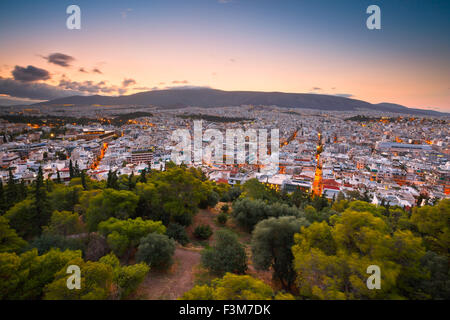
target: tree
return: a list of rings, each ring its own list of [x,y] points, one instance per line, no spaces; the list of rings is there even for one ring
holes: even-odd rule
[[[30,239],[31,238],[39,235],[41,231],[39,224],[39,219],[35,203],[32,199],[26,199],[20,202],[19,202],[6,212],[5,216],[9,221],[11,227],[17,231],[18,235],[26,239]]]
[[[69,261],[66,266],[56,273],[54,281],[46,285],[44,299],[47,300],[97,300],[106,299],[111,296],[111,288],[113,281],[113,268],[107,264],[99,262],[83,261],[82,257],[78,257]],[[68,265],[76,265],[80,267],[81,273],[81,284],[80,289],[74,290],[69,290],[67,287],[67,275],[66,270]]]
[[[74,212],[76,206],[80,201],[81,196],[83,192],[83,189],[81,185],[66,186],[62,184],[56,184],[52,191],[48,195],[49,205],[52,210],[63,211],[67,211]],[[75,178],[70,181],[73,182],[78,178]]]
[[[25,246],[26,242],[22,238],[18,236],[15,230],[10,227],[8,219],[3,216],[0,216],[0,252],[14,252]]]
[[[16,203],[18,195],[17,190],[16,182],[13,175],[11,167],[9,167],[8,170],[9,177],[7,183],[5,196],[7,203],[7,208],[10,208]]]
[[[57,170],[57,177],[56,182],[59,184],[62,182],[59,170]]]
[[[450,199],[443,199],[434,206],[425,205],[425,206],[418,208],[414,208],[411,217],[411,222],[416,226],[418,230],[423,236],[428,249],[443,255],[449,256],[448,248],[450,247]]]
[[[202,253],[201,260],[203,266],[215,274],[222,275],[227,272],[230,272],[238,274],[243,274],[247,269],[247,256],[244,248],[240,243],[237,236],[229,230],[218,230],[215,234],[216,241],[214,245],[211,249],[205,249]]]
[[[69,175],[71,180],[74,176],[75,177],[74,169],[73,166],[72,161],[70,158],[69,165]]]
[[[413,279],[419,280],[422,276],[420,265],[420,260],[425,253],[420,238],[416,237],[408,230],[398,230],[392,233],[384,218],[377,216],[377,213],[352,211],[349,207],[340,216],[336,215],[330,218],[330,227],[325,221],[301,228],[301,232],[294,236],[294,244],[292,251],[294,258],[293,266],[297,274],[297,284],[301,296],[316,299],[397,299],[411,296],[412,292],[410,284]],[[369,290],[366,285],[367,276],[366,269],[370,265],[378,265],[383,271],[383,284],[380,290]]]
[[[88,189],[86,181],[86,174],[85,170],[82,170],[80,175],[81,179],[81,183],[84,190],[87,190]]]
[[[167,268],[171,266],[173,262],[172,257],[175,251],[175,241],[164,235],[156,233],[151,233],[142,239],[141,239],[136,256],[137,262],[144,262],[152,268],[161,269]]]
[[[129,175],[128,180],[128,190],[130,190],[130,191],[134,189],[136,185],[134,174],[133,170],[132,173]]]
[[[42,298],[44,287],[55,279],[55,274],[65,266],[67,262],[82,256],[80,251],[69,251],[71,250],[62,251],[53,249],[42,255],[38,255],[37,249],[33,249],[24,253],[19,256],[13,253],[0,253],[0,277],[3,281],[0,281],[0,299],[23,300],[38,299]],[[66,277],[65,270],[63,270]]]
[[[184,227],[181,225],[177,223],[173,222],[174,223],[170,223],[168,227],[166,232],[167,236],[175,240],[179,243],[184,246],[188,244],[189,243],[189,239],[186,231]]]
[[[150,269],[145,263],[141,263],[127,266],[120,266],[120,263],[117,257],[113,254],[108,254],[100,259],[99,262],[109,265],[113,268],[113,282],[117,288],[117,298],[122,299],[126,298],[133,292],[137,289],[140,283],[144,280]]]
[[[204,240],[209,239],[213,233],[213,232],[210,226],[205,224],[197,226],[194,230],[194,236],[199,239]]]
[[[258,300],[283,299],[293,299],[292,295],[286,294],[277,294],[276,296],[271,287],[266,284],[262,281],[254,278],[248,275],[235,275],[227,272],[224,277],[212,281],[211,285],[198,285],[183,294],[182,300]]]
[[[166,230],[165,226],[159,221],[143,220],[139,217],[135,219],[121,220],[115,218],[111,218],[98,224],[98,229],[101,234],[107,237],[108,244],[116,255],[121,256],[128,250],[134,248],[139,245],[141,239],[150,233],[155,232],[155,233],[164,234]]]
[[[7,202],[5,198],[5,192],[3,187],[3,183],[1,179],[0,180],[0,215],[3,215],[4,213],[7,209]]]
[[[49,225],[44,227],[44,232],[49,234],[60,235],[65,237],[72,234],[76,234],[82,232],[83,228],[78,214],[68,211],[57,211],[55,210],[52,214]]]
[[[238,199],[233,204],[233,210],[232,214],[235,219],[240,226],[251,232],[256,224],[261,221],[270,217],[290,216],[301,217],[305,214],[296,207],[289,207],[288,205],[279,203],[267,204],[264,201],[260,200]]]
[[[144,168],[141,172],[141,174],[139,178],[139,182],[144,183],[148,182],[147,181],[146,176],[146,169]]]
[[[293,259],[291,248],[294,242],[294,234],[299,232],[301,227],[306,227],[310,223],[304,218],[300,218],[285,216],[286,217],[272,218],[262,221],[257,224],[252,234],[252,240],[251,244],[253,261],[256,268],[264,270],[273,269],[273,277],[279,280],[285,290],[289,290],[294,283],[296,275],[292,265]]]
[[[44,184],[42,168],[41,165],[38,170],[38,174],[35,182],[34,191],[34,198],[36,214],[38,226],[41,227],[47,225],[50,219],[51,211],[48,204],[47,191],[46,187],[44,187]]]
[[[86,216],[86,221],[90,232],[97,230],[98,223],[106,220],[112,217],[123,219],[131,218],[134,215],[138,201],[138,196],[132,192],[124,190],[105,189],[91,198],[90,197]]]

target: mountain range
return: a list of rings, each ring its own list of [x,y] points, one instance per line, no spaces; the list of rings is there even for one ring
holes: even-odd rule
[[[267,92],[249,91],[226,91],[207,88],[179,88],[175,89],[159,90],[142,92],[130,95],[114,96],[103,96],[99,95],[85,96],[73,96],[47,101],[35,105],[59,105],[63,104],[84,105],[150,105],[167,108],[175,108],[192,106],[201,107],[218,107],[248,105],[256,105],[275,106],[289,108],[305,108],[318,110],[339,111],[348,111],[369,110],[383,112],[391,112],[409,114],[436,116],[448,116],[449,114],[436,111],[410,108],[398,104],[386,103],[373,104],[360,100],[332,95],[301,93]]]

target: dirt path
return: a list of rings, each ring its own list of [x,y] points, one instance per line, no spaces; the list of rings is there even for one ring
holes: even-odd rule
[[[182,296],[184,292],[190,290],[194,285],[194,269],[200,262],[200,253],[197,251],[180,247],[177,247],[174,255],[174,264],[169,272],[150,272],[149,274],[137,291],[135,298],[153,300],[174,300]]]

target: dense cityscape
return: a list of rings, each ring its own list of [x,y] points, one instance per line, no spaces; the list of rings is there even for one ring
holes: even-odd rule
[[[5,109],[0,128],[3,138],[0,150],[2,170],[1,175],[4,185],[8,180],[10,167],[15,179],[29,184],[36,179],[38,167],[42,167],[45,179],[56,180],[58,176],[64,181],[70,180],[70,162],[95,180],[107,180],[108,172],[113,171],[120,175],[140,174],[144,170],[163,170],[166,162],[171,160],[171,153],[175,142],[171,138],[172,131],[181,128],[192,128],[194,119],[203,119],[203,129],[217,129],[223,132],[230,128],[240,128],[244,130],[255,127],[280,130],[280,162],[278,172],[265,173],[263,166],[247,164],[234,165],[207,163],[187,165],[200,167],[210,180],[231,184],[244,183],[253,177],[275,189],[291,192],[297,187],[319,196],[323,194],[330,199],[336,198],[339,192],[356,191],[367,195],[373,204],[387,203],[407,208],[450,197],[450,139],[448,119],[419,117],[395,114],[378,116],[369,112],[363,116],[337,112],[319,112],[312,110],[299,110],[259,106],[212,108],[189,108],[166,110],[154,107],[148,108],[125,108],[117,106],[102,106],[79,108],[74,111],[62,106],[49,111],[44,108],[32,107]],[[100,118],[94,113],[100,108],[104,115]],[[69,118],[75,119],[73,123],[66,123]]]

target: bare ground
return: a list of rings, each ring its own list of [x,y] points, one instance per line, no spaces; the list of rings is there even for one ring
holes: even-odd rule
[[[171,269],[166,272],[151,271],[137,290],[135,298],[151,300],[174,300],[180,298],[183,294],[185,292],[193,288],[194,284],[194,269],[200,262],[200,255],[199,250],[180,247],[177,247],[174,256],[174,263]]]

